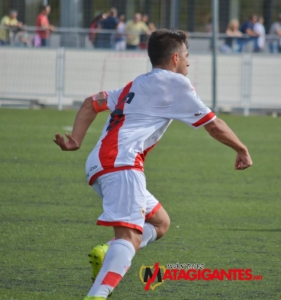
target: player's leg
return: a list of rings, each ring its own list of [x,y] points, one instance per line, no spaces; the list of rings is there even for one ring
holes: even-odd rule
[[[131,261],[140,245],[145,215],[145,207],[146,203],[145,190],[145,178],[143,173],[136,171],[122,171],[108,174],[98,178],[96,185],[94,188],[103,199],[103,204],[104,212],[99,218],[97,224],[101,225],[114,227],[115,237],[107,251],[101,268],[87,297],[102,297],[106,298],[117,285],[127,271],[131,264]]]
[[[141,248],[145,247],[150,241],[149,239],[144,236],[147,230],[148,233],[149,229],[145,230],[147,228],[151,229],[150,230],[151,231],[155,230],[156,234],[156,238],[155,240],[157,240],[164,236],[168,230],[170,226],[170,220],[169,216],[163,206],[161,206],[157,212],[155,214],[145,221],[144,225],[143,240],[142,238]],[[145,245],[146,240],[148,240],[148,241]],[[154,236],[155,236],[155,234],[150,234]],[[149,233],[146,235],[149,236]]]
[[[144,248],[147,244],[151,243],[160,238],[166,233],[169,227],[170,223],[170,219],[166,211],[156,198],[146,189],[146,210],[145,223],[143,227],[143,231],[142,240],[140,248]]]
[[[170,219],[166,211],[156,198],[146,190],[146,213],[145,222],[143,228],[142,240],[139,248],[144,248],[147,244],[151,243],[165,235],[170,225]],[[106,242],[109,247],[114,239],[110,240],[112,241]]]
[[[136,252],[136,249],[139,249],[140,244],[141,240],[141,233],[139,230],[133,229],[126,227],[119,226],[114,228],[115,236],[115,240],[111,244],[107,252],[101,269],[91,289],[88,294],[88,296],[95,296],[106,298],[113,290],[118,284],[131,266],[131,262]]]

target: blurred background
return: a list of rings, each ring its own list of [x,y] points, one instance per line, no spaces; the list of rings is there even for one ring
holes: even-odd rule
[[[101,90],[118,88],[142,73],[150,70],[151,66],[146,54],[147,42],[150,33],[159,28],[176,28],[186,31],[189,43],[190,61],[190,71],[188,75],[202,99],[208,106],[213,106],[215,96],[216,109],[226,112],[242,112],[246,115],[252,112],[279,114],[281,109],[280,101],[281,97],[280,72],[281,66],[281,0],[217,0],[216,8],[218,16],[216,20],[212,20],[213,0],[0,0],[0,103],[1,107],[20,106],[57,106],[58,108],[78,106],[85,97]],[[217,24],[217,42],[212,41],[214,24]],[[214,84],[213,53],[218,55],[215,61],[216,81]]]

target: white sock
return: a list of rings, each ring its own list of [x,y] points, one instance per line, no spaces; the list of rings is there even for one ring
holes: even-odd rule
[[[111,240],[107,242],[107,244],[110,248],[111,243],[116,240],[114,239],[116,238],[112,238]]]
[[[88,296],[97,296],[107,298],[107,297],[117,285],[125,274],[131,265],[131,262],[135,254],[135,250],[131,242],[121,239],[116,240],[112,241],[110,247],[107,252],[101,269],[93,285],[88,294]]]
[[[143,229],[142,240],[141,244],[140,245],[140,249],[145,247],[148,246],[146,245],[155,241],[157,237],[157,234],[154,226],[149,223],[144,223]]]

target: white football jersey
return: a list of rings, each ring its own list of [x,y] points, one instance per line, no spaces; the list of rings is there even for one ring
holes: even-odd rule
[[[155,68],[149,73],[141,75],[121,89],[105,92],[108,94],[107,103],[107,107],[111,112],[105,125],[101,137],[87,159],[86,166],[86,172],[89,183],[91,186],[97,177],[107,173],[120,170],[133,169],[143,171],[145,157],[150,150],[155,146],[173,120],[179,120],[195,128],[205,125],[216,118],[215,114],[201,101],[189,79],[182,75],[166,70]]]

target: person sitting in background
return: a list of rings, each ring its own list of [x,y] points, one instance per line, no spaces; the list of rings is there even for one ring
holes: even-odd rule
[[[272,53],[276,53],[281,52],[281,12],[278,17],[278,21],[274,22],[271,26],[270,31],[271,39],[269,45],[271,54]]]
[[[126,45],[125,30],[126,26],[125,21],[125,16],[124,14],[119,17],[119,22],[117,26],[115,37],[115,50],[120,51],[122,51],[126,49]]]
[[[236,52],[237,52],[239,47],[237,41],[237,37],[241,37],[242,35],[242,34],[239,30],[239,22],[237,19],[232,19],[229,23],[226,32],[227,37],[225,38],[225,42],[220,48],[221,52],[227,53]]]
[[[126,31],[127,35],[126,44],[126,48],[130,50],[136,50],[138,47],[140,43],[140,35],[145,32],[148,36],[151,32],[148,26],[143,22],[141,21],[142,17],[140,13],[136,13],[133,20],[128,21],[126,25]]]
[[[248,20],[241,25],[240,30],[243,34],[245,34],[249,36],[249,38],[247,38],[239,39],[239,47],[238,51],[241,52],[246,44],[251,41],[254,41],[254,48],[257,41],[258,34],[254,31],[254,26],[257,21],[257,15],[254,14],[250,16]]]
[[[257,41],[255,44],[254,52],[259,52],[263,51],[265,44],[265,29],[263,24],[264,22],[264,18],[260,16],[257,21],[254,25],[254,29],[253,27],[254,32],[258,35]]]
[[[40,37],[41,41],[41,47],[45,47],[49,46],[50,31],[54,31],[55,29],[55,27],[49,23],[48,17],[49,13],[50,15],[51,9],[50,5],[43,5],[40,13],[37,17],[36,22],[36,27],[42,29],[37,29],[36,34]]]
[[[0,30],[0,45],[6,45],[10,44],[11,40],[12,40],[14,31],[18,29],[22,28],[22,23],[17,20],[17,17],[18,13],[15,9],[10,10],[10,11],[8,16],[4,16],[1,20],[0,26],[2,27]]]
[[[31,40],[29,35],[25,28],[23,28],[16,34],[15,39],[15,46],[20,47],[31,47]]]

